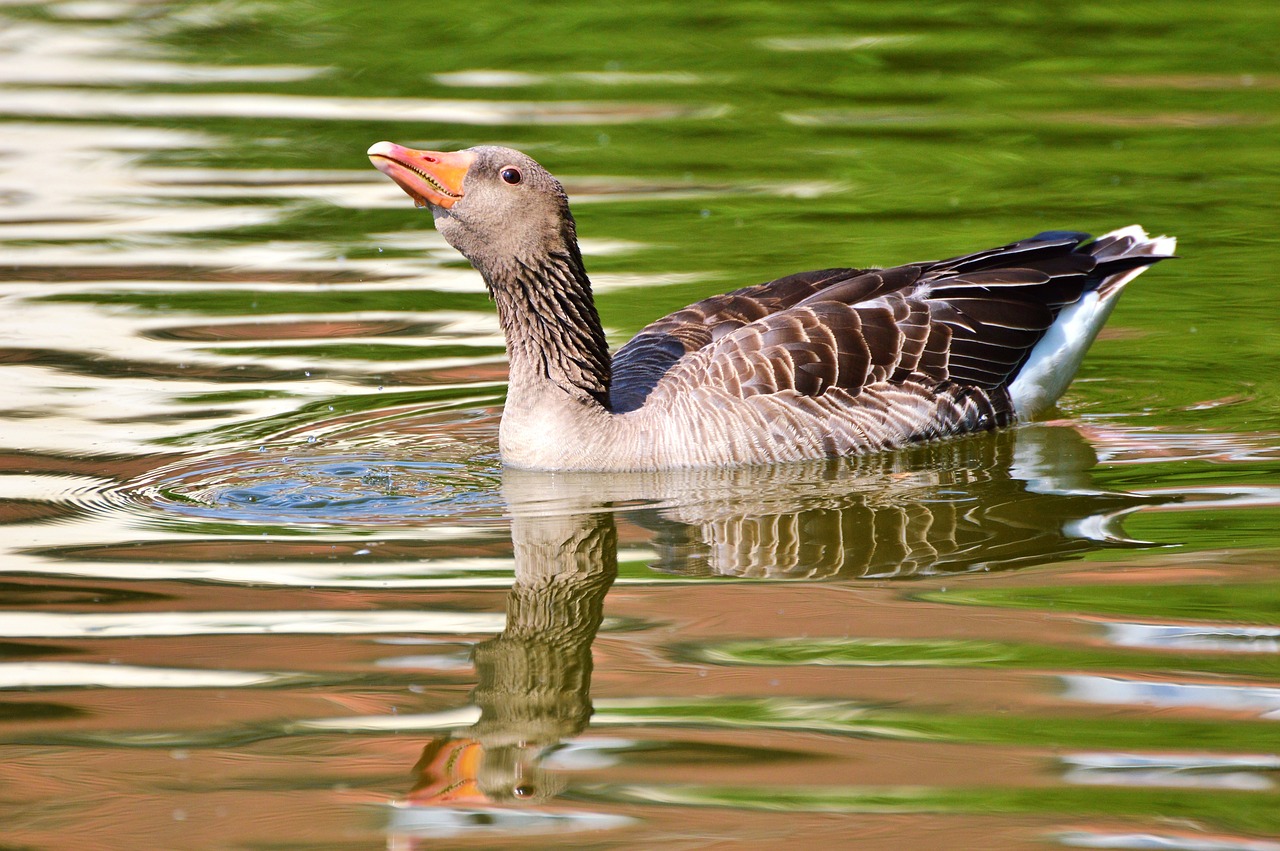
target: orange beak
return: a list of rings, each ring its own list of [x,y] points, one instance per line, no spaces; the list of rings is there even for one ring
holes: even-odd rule
[[[418,778],[407,800],[417,805],[484,804],[492,802],[480,789],[477,778],[482,767],[484,747],[474,739],[454,739],[442,737],[430,740],[413,772]]]
[[[367,153],[374,167],[388,176],[406,192],[419,207],[429,204],[448,209],[463,197],[463,181],[476,155],[466,151],[446,153],[414,150],[384,141],[371,146]]]

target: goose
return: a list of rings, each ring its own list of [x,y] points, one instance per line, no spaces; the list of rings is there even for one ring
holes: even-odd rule
[[[437,230],[481,275],[497,310],[509,354],[509,388],[499,430],[500,459],[511,467],[556,471],[632,471],[776,463],[883,451],[1031,420],[1059,399],[1127,283],[1153,263],[1173,255],[1175,238],[1150,236],[1136,224],[1094,238],[1079,232],[1049,231],[999,247],[947,259],[874,269],[835,268],[797,273],[705,299],[647,325],[610,358],[564,189],[555,177],[527,155],[506,147],[482,146],[451,152],[416,150],[383,141],[367,149],[373,166],[396,182],[419,207],[429,207]]]

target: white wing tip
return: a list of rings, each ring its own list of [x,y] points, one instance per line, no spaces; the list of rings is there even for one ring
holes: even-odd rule
[[[1176,250],[1176,237],[1164,235],[1153,237],[1149,236],[1143,227],[1137,224],[1133,224],[1109,232],[1100,236],[1098,240],[1129,238],[1134,239],[1137,244],[1132,252],[1138,254],[1161,255],[1172,255]]]

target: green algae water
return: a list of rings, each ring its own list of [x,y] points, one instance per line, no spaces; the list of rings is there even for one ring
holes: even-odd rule
[[[0,847],[17,849],[619,847],[1071,848],[1280,850],[1280,308],[1276,305],[1280,12],[1253,3],[1003,4],[538,4],[382,2],[132,3],[0,4],[0,792]],[[808,269],[933,260],[1057,228],[1100,232],[1135,223],[1179,238],[1179,254],[1132,285],[1048,422],[877,457],[753,469],[602,476],[504,471],[496,456],[506,372],[500,328],[479,278],[363,154],[380,139],[440,150],[494,142],[527,150],[568,189],[602,318],[615,346],[651,320],[708,295]]]

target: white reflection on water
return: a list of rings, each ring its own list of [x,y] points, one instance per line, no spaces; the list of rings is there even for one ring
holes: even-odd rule
[[[490,126],[519,125],[591,125],[718,118],[727,112],[726,106],[671,103],[644,103],[561,101],[547,102],[386,98],[364,98],[266,94],[184,93],[177,94],[86,91],[73,89],[31,91],[17,90],[0,91],[0,114],[69,119],[100,118],[243,118],[277,120],[362,121],[394,123],[416,122]]]
[[[1064,756],[1061,761],[1067,769],[1062,778],[1067,782],[1085,785],[1109,785],[1225,789],[1255,791],[1272,789],[1275,785],[1271,779],[1260,772],[1280,770],[1280,755],[1168,754],[1083,753]]]
[[[710,78],[690,72],[631,72],[613,71],[591,72],[534,73],[521,71],[478,69],[434,74],[430,78],[439,85],[467,88],[513,88],[565,83],[612,86],[633,85],[659,86],[674,85],[691,85],[708,82]]]
[[[210,145],[210,137],[192,132],[132,127],[7,123],[0,139],[0,155],[6,166],[0,185],[0,235],[5,240],[34,239],[44,241],[69,240],[84,242],[99,239],[126,239],[136,243],[145,236],[213,229],[265,222],[280,213],[270,208],[226,204],[160,208],[145,201],[147,187],[134,170],[134,160],[144,153]],[[74,259],[63,246],[56,250],[60,266]],[[17,262],[17,257],[8,255],[7,262]],[[189,251],[182,262],[190,263]]]
[[[210,670],[150,667],[128,665],[67,662],[23,662],[0,664],[0,689],[58,688],[66,687],[117,688],[231,688],[266,685],[296,678],[296,674],[239,671],[224,669]]]
[[[414,806],[410,804],[391,804],[389,848],[397,849],[395,833],[404,833],[437,839],[480,834],[542,834],[617,829],[635,823],[636,819],[616,814],[579,811],[543,811],[528,809],[520,810],[498,807],[466,807]]]
[[[481,711],[477,705],[468,706],[428,713],[352,716],[320,719],[298,720],[289,726],[296,730],[320,730],[354,732],[421,731],[451,730],[475,724],[480,719]]]
[[[57,613],[10,611],[0,612],[0,637],[99,638],[245,634],[262,635],[307,634],[337,634],[352,635],[392,632],[419,632],[468,634],[500,632],[506,620],[502,614],[417,611],[289,611],[278,611],[83,613]]]
[[[1140,851],[1280,851],[1280,843],[1238,837],[1179,834],[1131,833],[1106,833],[1090,831],[1076,831],[1059,834],[1055,837],[1060,844],[1072,847],[1106,849],[1136,849]]]
[[[1280,627],[1263,627],[1209,624],[1187,625],[1113,622],[1105,624],[1107,641],[1118,646],[1154,648],[1164,650],[1194,650],[1269,653],[1280,653]]]
[[[133,42],[138,32],[126,27],[111,27],[113,38],[104,38],[104,26],[43,25],[36,22],[16,22],[9,20],[0,32],[0,84],[34,86],[79,85],[90,79],[98,86],[147,84],[268,83],[293,82],[313,78],[325,72],[324,68],[281,65],[277,66],[217,66],[163,61],[158,56],[140,57],[136,49],[124,54],[113,54],[122,38]]]
[[[1064,696],[1069,699],[1104,705],[1126,704],[1176,708],[1201,708],[1231,712],[1257,712],[1261,718],[1280,720],[1280,688],[1271,687],[1161,681],[1087,675],[1065,675],[1058,677],[1064,686]]]
[[[773,37],[761,39],[758,43],[767,50],[782,52],[824,52],[851,51],[875,48],[905,46],[917,40],[918,36],[907,34],[878,34],[857,36],[849,35],[796,36],[784,37]]]
[[[412,589],[505,588],[511,584],[511,564],[507,562],[497,566],[478,560],[475,564],[459,561],[447,563],[444,567],[428,562],[406,560],[402,562],[388,561],[370,567],[368,573],[361,574],[349,563],[328,568],[322,565],[306,564],[293,571],[269,564],[225,565],[212,562],[191,564],[138,562],[132,563],[32,563],[34,570],[24,568],[22,573],[30,573],[105,579],[142,580],[210,581],[244,585],[341,588]],[[436,577],[431,575],[434,570],[467,572],[461,576]],[[371,632],[400,631],[389,628],[366,630]],[[4,626],[0,626],[0,635],[11,635]],[[493,571],[493,576],[478,575],[483,571]]]
[[[473,667],[469,654],[463,653],[456,654],[426,655],[403,656],[378,659],[375,664],[380,668],[420,670],[439,671],[453,671],[468,670]]]

